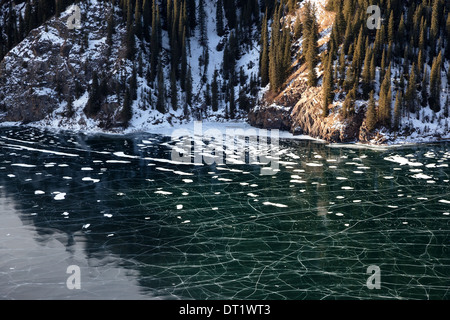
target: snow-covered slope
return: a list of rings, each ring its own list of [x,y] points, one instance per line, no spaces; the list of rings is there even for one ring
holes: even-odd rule
[[[56,127],[77,130],[123,131],[122,122],[123,86],[132,76],[133,62],[126,59],[125,38],[126,34],[125,23],[116,25],[111,47],[106,43],[107,35],[107,17],[113,11],[117,21],[121,21],[118,15],[118,8],[111,6],[109,2],[90,0],[78,3],[81,10],[81,28],[72,30],[67,29],[67,22],[73,11],[69,7],[58,18],[54,17],[32,32],[19,44],[6,55],[0,66],[0,104],[7,111],[0,114],[0,121],[32,122],[36,126]],[[156,91],[147,80],[144,74],[137,73],[137,98],[132,105],[132,116],[126,131],[144,130],[151,127],[169,124],[173,125],[199,118],[221,121],[225,119],[226,99],[220,99],[218,111],[214,112],[204,105],[204,93],[206,84],[200,79],[204,69],[199,63],[203,48],[199,42],[200,30],[195,30],[195,35],[190,38],[188,50],[188,63],[192,71],[193,101],[186,115],[182,102],[175,110],[170,104],[170,64],[166,63],[170,52],[167,31],[162,30],[163,41],[162,58],[164,69],[167,113],[163,114],[155,109],[157,97]],[[215,17],[216,6],[215,1],[207,0],[205,4],[209,59],[206,78],[210,84],[214,71],[222,69],[223,51],[217,51],[218,44],[228,36],[229,30],[222,38],[217,35]],[[92,75],[95,70],[108,87],[108,95],[103,101],[99,115],[89,119],[84,111],[89,99],[89,90],[92,83]],[[251,46],[241,49],[241,56],[236,65],[237,70],[242,68],[248,79],[258,76],[258,42],[254,40]],[[140,56],[145,70],[149,64],[150,53],[145,49],[149,45],[136,38],[136,67]],[[74,116],[67,116],[70,98]],[[178,89],[178,101],[184,101],[184,93]],[[238,109],[236,118],[243,118],[246,114]],[[237,100],[240,86],[235,86],[235,96]],[[219,74],[219,82],[224,81]]]

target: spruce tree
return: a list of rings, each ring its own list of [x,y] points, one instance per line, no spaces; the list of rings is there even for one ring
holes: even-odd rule
[[[217,112],[218,110],[219,101],[218,100],[218,71],[216,70],[214,71],[213,80],[211,84],[211,104],[213,112]]]
[[[395,102],[394,111],[394,121],[393,126],[394,130],[398,130],[401,124],[401,118],[403,102],[402,92],[399,90],[397,93]]]
[[[164,73],[161,62],[158,66],[158,76],[157,97],[156,110],[163,114],[166,113],[165,104],[165,92],[164,87],[165,89],[164,78]]]
[[[327,117],[329,113],[329,105],[333,102],[334,96],[332,91],[333,89],[333,63],[331,55],[329,55],[326,66],[323,80],[322,95],[323,95],[322,114],[323,117]]]
[[[448,14],[446,22],[446,58],[449,59],[450,59],[450,14]]]
[[[236,111],[235,96],[235,89],[233,85],[231,84],[229,87],[229,115],[231,119],[234,119],[236,115]]]
[[[441,108],[440,101],[441,81],[442,55],[443,54],[439,53],[438,57],[434,59],[431,70],[430,77],[430,93],[429,104],[431,109],[436,112],[439,112]]]
[[[185,105],[187,106],[191,106],[192,104],[192,75],[191,70],[189,65],[185,81],[185,89],[186,101]]]
[[[121,114],[124,126],[124,127],[128,127],[129,125],[129,123],[132,117],[132,104],[129,90],[126,87],[125,92],[124,99],[123,103],[122,110]]]
[[[387,127],[390,125],[391,111],[392,91],[391,88],[391,66],[389,66],[383,81],[381,85],[379,97],[378,120],[379,123],[384,126]]]
[[[161,40],[159,36],[159,30],[161,27],[160,22],[159,7],[157,4],[157,0],[153,0],[152,13],[152,19],[151,42],[151,46],[150,44],[151,54],[150,60],[151,66],[151,75],[150,77],[153,82],[157,74],[158,66],[158,59],[160,51],[160,46]]]
[[[367,98],[371,89],[371,84],[373,80],[371,76],[370,64],[372,56],[370,46],[367,46],[365,56],[363,69],[362,76],[362,86],[363,94],[364,98]]]
[[[177,69],[173,68],[171,70],[170,82],[171,92],[171,102],[172,108],[175,112],[177,110],[178,106],[178,90],[176,78],[176,70]]]
[[[369,132],[372,132],[375,128],[377,124],[377,114],[375,102],[374,97],[374,91],[372,90],[370,94],[367,112],[366,113],[366,126]]]
[[[417,108],[417,103],[416,76],[415,70],[416,68],[414,62],[413,64],[410,73],[408,81],[408,85],[406,90],[404,99],[405,103],[409,110],[409,112],[416,112]]]
[[[223,36],[224,34],[223,14],[223,0],[217,0],[216,9],[216,27],[217,35],[219,36]]]
[[[261,86],[264,87],[269,83],[269,41],[268,32],[267,9],[263,20],[261,32],[261,47],[260,64],[260,68]]]

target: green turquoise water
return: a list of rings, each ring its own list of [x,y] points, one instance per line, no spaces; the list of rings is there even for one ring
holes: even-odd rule
[[[204,165],[180,164],[170,161],[173,142],[170,138],[152,134],[116,136],[55,133],[28,128],[1,128],[0,134],[0,298],[5,299],[98,299],[140,299],[145,298],[180,299],[448,299],[450,284],[450,182],[450,144],[446,143],[377,149],[330,145],[310,140],[280,140],[280,170],[273,175],[260,175],[261,166],[247,164]],[[81,274],[81,289],[70,290],[66,284],[69,265],[79,266]],[[368,266],[379,266],[379,289],[368,289]]]

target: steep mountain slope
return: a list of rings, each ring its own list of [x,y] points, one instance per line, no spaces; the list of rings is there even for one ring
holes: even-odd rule
[[[382,10],[381,29],[370,30],[366,25],[370,15],[366,13],[367,5],[364,1],[317,0],[309,2],[315,6],[320,35],[318,43],[320,57],[315,71],[319,78],[318,84],[308,85],[309,72],[302,48],[305,40],[301,37],[294,43],[293,48],[297,54],[291,66],[292,71],[279,92],[274,93],[269,86],[263,90],[258,106],[249,113],[249,122],[255,126],[288,129],[295,133],[302,133],[334,142],[358,141],[376,143],[389,143],[413,141],[433,141],[450,138],[448,126],[449,119],[448,82],[449,15],[448,3],[441,1],[413,1],[406,3],[393,0],[382,4],[376,1]],[[291,30],[295,29],[295,20],[304,16],[305,1],[296,12],[285,15],[282,19],[289,21],[288,26]],[[324,88],[325,72],[329,67],[332,84],[330,92],[333,98],[324,107]],[[367,87],[374,92],[375,127],[368,127],[367,119],[370,101]],[[373,79],[366,84],[363,71],[369,71],[369,62]],[[434,104],[431,98],[433,91],[433,69],[436,86]],[[406,101],[408,84],[413,89],[409,93],[413,97]],[[411,76],[413,72],[420,73],[412,83]],[[423,40],[418,39],[419,28],[424,35]],[[390,74],[389,81],[383,81],[384,74]],[[343,26],[336,26],[336,20]],[[363,49],[356,53],[358,46]],[[336,14],[343,17],[339,21]],[[338,28],[343,30],[339,36]],[[447,32],[444,27],[447,20]],[[406,42],[411,36],[411,43]],[[299,55],[303,61],[298,62]],[[435,34],[432,39],[433,27]]]
[[[250,30],[250,38],[240,50],[234,69],[239,72],[230,79],[225,79],[222,70],[224,55],[232,31],[228,26],[224,17],[224,34],[218,37],[216,27],[216,1],[204,1],[202,8],[205,18],[206,45],[202,40],[199,21],[187,41],[187,64],[191,74],[191,103],[186,102],[187,91],[183,87],[185,79],[177,79],[173,89],[171,81],[173,47],[170,42],[169,30],[160,29],[161,47],[158,57],[158,65],[161,64],[162,94],[158,88],[158,78],[150,79],[152,44],[144,37],[135,36],[135,51],[133,59],[128,58],[127,21],[122,18],[124,14],[119,1],[103,1],[89,0],[75,3],[81,10],[81,28],[72,30],[68,28],[68,20],[74,13],[73,7],[67,7],[58,17],[54,16],[32,31],[22,41],[6,54],[0,65],[0,120],[25,123],[33,122],[39,125],[72,129],[109,130],[138,130],[163,123],[174,124],[195,119],[207,118],[213,120],[244,117],[246,113],[239,102],[252,100],[249,83],[257,78],[258,66],[253,57],[258,56],[257,29]],[[214,78],[219,86],[216,101],[216,111],[211,105],[211,94]],[[234,91],[234,109],[230,110],[230,90]],[[94,90],[97,94],[95,111],[91,111]],[[109,35],[109,19],[114,21],[113,34]],[[158,110],[157,105],[161,98],[164,103],[164,111]],[[134,97],[127,96],[134,80]],[[16,12],[23,11],[24,4],[13,7]],[[143,1],[135,0],[134,7],[144,5]],[[175,92],[177,104],[173,105],[172,97]],[[163,2],[155,1],[154,4],[166,5],[168,1]],[[2,9],[8,11],[9,2]],[[205,62],[205,50],[209,54]],[[200,17],[200,6],[196,16]],[[163,24],[168,24],[161,18]]]

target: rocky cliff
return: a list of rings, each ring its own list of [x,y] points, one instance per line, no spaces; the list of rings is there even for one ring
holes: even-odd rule
[[[62,13],[60,17],[51,19],[42,26],[31,31],[29,35],[6,55],[0,64],[0,103],[4,112],[2,120],[27,123],[65,115],[72,107],[76,113],[78,107],[83,108],[87,101],[89,88],[94,70],[102,75],[103,85],[110,89],[117,83],[117,74],[126,71],[127,67],[123,58],[125,54],[122,44],[124,33],[122,29],[118,28],[113,36],[115,45],[107,45],[105,41],[107,32],[104,18],[111,8],[100,2],[89,7],[81,5],[84,9],[82,18],[90,23],[85,23],[81,29],[68,29],[67,22],[72,13],[70,9]],[[96,119],[105,126],[109,123],[120,123],[119,103],[106,97],[102,102],[100,107],[101,111]],[[80,113],[76,120],[81,125],[89,120]],[[70,117],[61,117],[61,121],[70,122]]]

